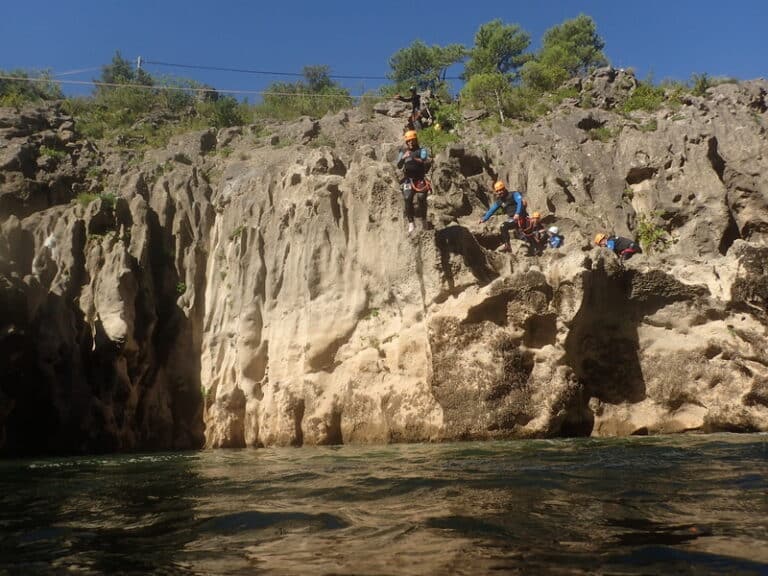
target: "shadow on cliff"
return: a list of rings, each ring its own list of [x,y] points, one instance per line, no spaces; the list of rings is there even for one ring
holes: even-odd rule
[[[572,322],[565,344],[566,362],[573,370],[581,389],[577,402],[561,429],[561,434],[565,436],[589,436],[594,425],[594,416],[588,405],[589,398],[595,397],[602,401],[615,404],[625,402],[635,403],[645,399],[645,385],[638,355],[639,344],[636,321],[630,305],[631,281],[631,272],[625,271],[613,275],[609,274],[601,267],[584,275],[584,295],[581,307]]]
[[[145,270],[131,257],[131,272],[138,284],[136,294],[123,303],[133,309],[133,331],[126,342],[115,342],[109,338],[98,315],[89,322],[77,302],[83,288],[99,270],[88,270],[84,262],[85,229],[79,225],[70,281],[61,295],[32,279],[27,283],[7,281],[0,288],[0,301],[12,305],[14,313],[3,316],[0,343],[0,456],[108,452],[128,450],[188,449],[202,447],[204,442],[199,357],[191,323],[177,303],[179,279],[172,264],[171,253],[157,235],[150,244],[150,270]],[[158,234],[159,222],[150,222],[150,233]]]
[[[455,277],[459,267],[452,265],[451,256],[456,255],[461,257],[463,265],[469,270],[481,286],[486,285],[500,275],[488,265],[484,251],[473,234],[465,227],[457,225],[452,225],[435,232],[435,242],[440,255],[441,268],[449,288],[450,295],[455,295],[458,291]]]
[[[685,285],[660,270],[645,272],[629,269],[606,270],[602,259],[593,270],[584,273],[584,295],[581,307],[572,322],[565,344],[566,356],[565,361],[571,368],[580,386],[580,391],[560,432],[564,436],[585,436],[591,434],[594,424],[594,415],[589,406],[589,399],[594,397],[603,402],[613,404],[641,402],[646,396],[645,378],[640,365],[638,327],[645,317],[674,302],[697,299],[708,292],[703,286]]]

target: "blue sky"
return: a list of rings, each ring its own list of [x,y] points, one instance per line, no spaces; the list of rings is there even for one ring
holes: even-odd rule
[[[50,69],[64,79],[89,81],[99,76],[99,66],[109,62],[116,49],[126,58],[196,65],[300,73],[304,65],[328,64],[333,74],[363,76],[384,76],[389,72],[388,59],[393,53],[419,39],[429,44],[461,43],[471,47],[478,26],[499,17],[506,23],[517,23],[532,36],[532,49],[537,47],[545,30],[581,13],[592,16],[606,45],[605,52],[614,67],[633,67],[640,78],[687,80],[694,72],[747,79],[768,76],[768,50],[765,43],[765,29],[768,22],[768,0],[645,0],[639,3],[616,0],[457,1],[453,0],[367,2],[342,0],[315,1],[303,0],[260,1],[142,0],[17,0],[5,2],[0,21],[0,69]],[[290,78],[169,68],[146,63],[145,68],[154,75],[175,74],[207,83],[220,89],[263,90],[271,82]],[[381,80],[341,81],[354,95],[380,86]],[[69,94],[77,89],[64,87]]]

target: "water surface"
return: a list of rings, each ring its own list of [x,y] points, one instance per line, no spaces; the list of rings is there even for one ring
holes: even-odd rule
[[[0,462],[0,574],[377,574],[612,574],[768,574],[768,435],[716,435],[610,439],[546,440],[479,443],[215,451],[48,459]]]

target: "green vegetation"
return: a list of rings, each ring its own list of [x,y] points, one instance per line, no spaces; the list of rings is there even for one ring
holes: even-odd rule
[[[691,80],[691,91],[694,95],[699,96],[704,96],[708,88],[709,88],[713,85],[709,77],[705,72],[701,74],[693,74]]]
[[[689,82],[690,91],[693,95],[702,97],[706,95],[707,90],[712,87],[728,83],[738,83],[738,79],[727,77],[712,77],[705,73],[693,73]]]
[[[367,319],[377,318],[380,314],[380,310],[377,308],[371,308],[365,316],[364,318]]]
[[[92,165],[94,166],[90,166],[86,172],[86,176],[91,179],[101,179],[103,175],[103,167],[96,165]]]
[[[640,83],[627,100],[622,104],[621,109],[624,113],[629,113],[636,110],[642,110],[650,112],[658,110],[661,106],[665,97],[663,88],[654,86],[650,83]]]
[[[448,130],[460,123],[462,119],[461,112],[458,103],[452,103],[448,104],[442,104],[432,111],[436,121],[444,130]]]
[[[669,242],[668,236],[662,227],[654,223],[654,220],[660,216],[660,212],[654,212],[649,215],[640,214],[638,219],[637,234],[638,240],[643,250],[647,252],[662,252],[666,250]]]
[[[411,83],[423,89],[430,89],[438,93],[446,80],[447,70],[450,66],[463,60],[466,56],[466,49],[463,45],[454,44],[443,47],[436,45],[428,46],[420,40],[416,40],[409,47],[399,50],[390,58],[389,63],[391,70],[389,77],[396,85],[395,91],[404,92]]]
[[[130,63],[122,58],[117,51],[109,65],[103,66],[101,77],[92,97],[67,99],[64,103],[64,110],[76,118],[76,127],[83,136],[94,139],[108,138],[126,147],[139,148],[165,146],[172,135],[211,126],[219,128],[246,123],[248,116],[247,107],[231,97],[220,95],[210,88],[191,80],[154,78],[142,70],[134,71]]]
[[[257,123],[262,126],[251,138],[266,136],[263,126],[272,120],[290,120],[303,116],[315,118],[357,105],[364,118],[372,118],[375,100],[406,92],[410,86],[432,90],[431,112],[445,132],[424,132],[424,138],[438,151],[455,139],[450,129],[461,124],[461,107],[486,110],[493,118],[483,122],[484,129],[493,132],[505,126],[534,121],[568,99],[578,100],[578,105],[586,109],[593,107],[591,87],[587,81],[580,90],[568,81],[607,63],[603,41],[592,18],[583,14],[551,27],[544,33],[537,51],[530,51],[531,37],[520,25],[497,19],[481,24],[475,32],[472,47],[459,44],[429,45],[418,39],[389,57],[391,84],[361,96],[358,101],[332,77],[329,65],[305,66],[297,82],[274,82],[263,92],[261,103],[251,104],[217,92],[214,88],[189,79],[155,76],[135,67],[117,51],[104,67],[91,96],[64,99],[61,108],[74,117],[78,134],[91,139],[105,139],[140,155],[145,148],[165,146],[173,135],[195,130]],[[671,82],[657,87],[650,80],[640,83],[618,109],[627,114],[637,110],[653,112],[666,102],[671,108],[682,103],[685,93],[703,95],[712,85],[731,80],[713,78],[705,74],[694,74],[688,83]],[[63,99],[61,91],[49,74],[18,71],[2,74],[14,77],[0,80],[0,105],[20,106],[28,103]],[[465,81],[458,100],[452,98],[447,71],[464,63],[460,77]],[[590,137],[604,142],[616,135],[607,129],[591,131]],[[309,146],[334,146],[334,142],[320,135]],[[653,119],[638,127],[648,133],[659,128]],[[41,155],[61,159],[59,151],[43,148]],[[274,138],[268,142],[275,147],[289,146],[291,142]],[[227,158],[232,150],[226,147],[217,153]],[[253,145],[268,144],[264,138]]]
[[[45,71],[37,73],[20,70],[6,71],[0,69],[0,76],[13,77],[9,79],[0,79],[0,107],[10,107],[19,108],[27,104],[33,104],[64,98],[58,85],[53,82],[49,72]]]
[[[92,202],[99,199],[99,195],[94,193],[84,192],[80,192],[74,200],[82,206],[88,206]]]
[[[498,115],[500,122],[504,123],[505,111],[508,116],[515,107],[513,101],[515,92],[505,75],[498,73],[481,73],[471,77],[462,90],[462,96],[465,102],[471,107],[492,110]]]
[[[104,204],[110,209],[114,209],[116,202],[117,198],[116,194],[112,193],[103,193],[99,195],[99,196]]]
[[[39,155],[52,158],[59,160],[66,158],[68,155],[65,151],[61,150],[54,149],[44,145],[39,148]]]
[[[542,43],[542,47],[539,53],[522,67],[521,73],[524,82],[531,87],[544,91],[551,91],[556,89],[567,79],[583,74],[596,67],[607,64],[607,60],[602,51],[605,42],[597,35],[596,23],[589,16],[581,15],[546,31]]]
[[[243,225],[239,225],[241,226],[237,226],[230,234],[228,239],[233,240],[240,237],[244,231],[245,230],[245,226]]]
[[[303,69],[305,79],[292,83],[277,82],[270,85],[263,95],[263,103],[254,107],[252,112],[257,119],[262,117],[289,120],[303,116],[320,117],[329,112],[335,112],[352,106],[353,100],[348,91],[331,80],[329,66],[308,66]]]
[[[187,288],[186,284],[183,282],[178,282],[176,285],[176,291],[177,295],[181,296],[182,295],[186,292]]]
[[[469,52],[469,59],[465,65],[464,78],[469,79],[478,74],[491,75],[497,74],[505,76],[513,77],[516,70],[531,58],[530,54],[524,54],[530,43],[530,36],[516,24],[505,25],[499,18],[480,26],[474,38],[475,45]]]
[[[599,127],[595,128],[588,131],[588,135],[591,140],[597,140],[603,142],[607,142],[616,136],[618,132],[608,127],[604,126]]]
[[[458,136],[452,133],[441,130],[439,131],[430,127],[424,129],[419,132],[419,141],[421,145],[429,149],[432,156],[436,155],[447,147],[452,143],[458,141]]]
[[[642,132],[652,132],[656,131],[658,127],[657,119],[653,118],[648,121],[644,123],[639,126],[639,130]]]
[[[480,126],[482,130],[485,135],[490,137],[496,135],[500,133],[502,129],[502,124],[497,116],[491,116],[493,117],[485,118],[480,121]]]
[[[573,87],[564,87],[560,88],[550,95],[550,99],[553,105],[557,105],[561,103],[564,99],[573,99],[580,98],[580,92],[577,88]],[[587,107],[591,107],[591,105]]]
[[[560,89],[564,82],[607,62],[602,50],[605,44],[597,34],[594,20],[583,15],[551,28],[545,33],[541,50],[536,54],[522,53],[531,40],[517,25],[506,25],[497,20],[481,26],[476,35],[474,48],[469,51],[470,57],[465,73],[467,81],[461,93],[462,100],[470,106],[492,111],[502,124],[509,118],[531,121],[546,113],[565,98],[579,96],[575,88]],[[585,107],[591,107],[591,102],[584,102]]]
[[[91,203],[97,200],[101,199],[104,204],[110,209],[114,208],[117,198],[117,196],[113,193],[106,193],[98,194],[90,192],[81,192],[76,196],[75,201],[82,206],[86,207]]]

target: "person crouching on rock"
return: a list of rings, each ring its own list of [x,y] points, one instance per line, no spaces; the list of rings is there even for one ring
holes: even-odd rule
[[[427,195],[431,188],[430,182],[426,178],[426,174],[431,165],[431,161],[427,149],[420,146],[418,142],[417,133],[410,129],[404,134],[406,146],[400,151],[397,161],[397,167],[403,170],[403,177],[401,181],[401,185],[405,206],[405,215],[408,221],[408,233],[411,234],[414,230],[414,214],[421,220],[423,229],[427,229]],[[414,199],[417,205],[414,211]]]
[[[528,243],[535,253],[540,253],[546,246],[546,232],[541,220],[541,213],[535,210],[526,221],[522,223],[520,230],[520,238]]]
[[[504,209],[508,217],[506,222],[500,227],[503,243],[499,251],[506,252],[511,251],[510,238],[510,230],[515,229],[521,229],[521,227],[527,220],[527,213],[525,203],[521,193],[517,191],[509,191],[501,180],[495,182],[493,188],[493,192],[495,200],[483,217],[479,220],[481,224],[487,221],[500,208]]]
[[[548,247],[553,248],[558,248],[562,245],[564,240],[563,236],[559,232],[559,228],[556,226],[552,226],[547,229],[547,243]]]
[[[594,239],[594,243],[599,246],[607,248],[611,250],[618,256],[620,261],[623,262],[630,258],[637,253],[642,253],[641,247],[633,240],[623,237],[613,235],[609,236],[604,233],[597,233]]]

